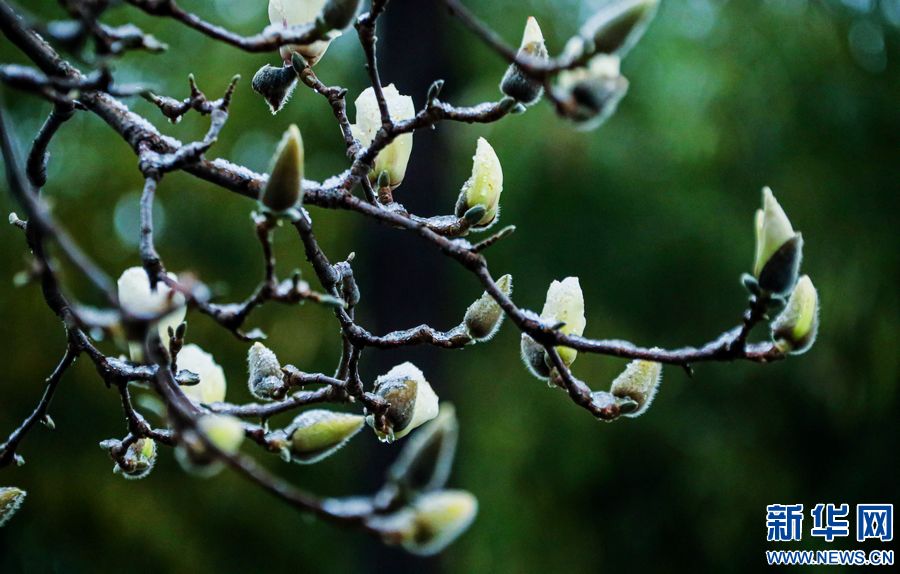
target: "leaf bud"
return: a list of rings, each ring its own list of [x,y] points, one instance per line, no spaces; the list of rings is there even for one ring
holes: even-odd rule
[[[267,64],[256,72],[251,82],[252,89],[261,95],[266,101],[272,114],[277,114],[290,99],[296,87],[298,79],[297,73],[292,66],[285,66],[275,67]]]

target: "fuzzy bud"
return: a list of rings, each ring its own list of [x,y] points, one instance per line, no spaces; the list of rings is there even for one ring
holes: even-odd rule
[[[404,529],[400,544],[408,551],[419,556],[431,556],[440,552],[456,540],[473,522],[478,510],[478,500],[469,492],[458,490],[443,490],[425,494],[418,498],[409,509],[409,521]]]
[[[770,188],[766,187],[763,190],[763,208],[757,211],[755,219],[756,243],[756,253],[753,273],[761,290],[777,295],[785,295],[791,291],[796,283],[802,258],[802,235],[795,232],[783,209],[775,198]]]
[[[563,112],[565,116],[575,122],[580,129],[587,130],[596,129],[614,114],[619,103],[628,91],[628,81],[620,73],[620,60],[618,56],[599,54],[592,58],[586,67],[563,71],[559,74],[557,86],[558,96],[563,103]]]
[[[531,373],[537,378],[545,381],[549,379],[550,373],[550,367],[548,364],[545,348],[524,332],[521,337],[520,349],[522,361]]]
[[[273,156],[268,180],[262,192],[261,201],[263,207],[276,213],[280,213],[292,208],[301,200],[304,170],[304,147],[300,132],[296,125],[291,125],[284,134]]]
[[[805,352],[811,348],[816,339],[819,321],[818,315],[819,307],[817,292],[809,276],[804,275],[797,282],[784,309],[775,319],[772,324],[772,335],[777,347],[782,351],[797,355]]]
[[[355,20],[361,5],[361,0],[328,0],[322,10],[322,19],[329,28],[333,30],[342,30],[350,26]]]
[[[186,370],[198,375],[200,380],[199,384],[180,387],[185,395],[195,403],[210,404],[224,401],[227,388],[227,383],[224,371],[221,366],[217,364],[213,356],[195,344],[188,344],[183,347],[179,353],[177,359],[179,369]]]
[[[136,480],[142,479],[149,475],[155,464],[157,456],[157,446],[154,440],[149,438],[142,438],[133,442],[125,451],[115,465],[113,469],[114,473],[121,474],[125,479]]]
[[[268,12],[271,24],[276,27],[285,28],[313,24],[321,16],[327,0],[269,0]],[[304,45],[292,45],[280,47],[280,53],[283,60],[289,64],[293,52],[297,52],[313,67],[326,52],[332,40],[340,36],[340,31],[332,30],[323,38]]]
[[[551,325],[559,323],[565,324],[558,330],[567,335],[582,336],[586,325],[583,294],[577,277],[569,277],[560,282],[554,280],[549,287],[545,303],[540,317],[543,322]],[[557,347],[556,349],[564,363],[569,366],[573,363],[577,355],[577,350],[565,347]]]
[[[0,527],[2,527],[18,510],[26,498],[26,492],[16,487],[0,487]]]
[[[387,373],[377,378],[375,384],[375,394],[388,402],[390,406],[387,412],[387,420],[391,433],[384,435],[376,429],[376,433],[381,441],[387,442],[404,437],[417,427],[436,417],[439,411],[439,399],[421,371],[409,361],[393,368]],[[375,428],[374,415],[369,415],[366,420],[369,425]]]
[[[484,209],[483,214],[472,223],[473,229],[480,230],[486,229],[498,220],[500,196],[503,190],[503,173],[501,164],[492,146],[483,138],[478,138],[476,150],[473,160],[472,174],[463,186],[455,207],[455,214],[459,217],[464,217],[472,208],[480,207]]]
[[[265,99],[273,115],[277,114],[289,100],[297,84],[298,77],[296,71],[290,66],[274,67],[267,64],[257,71],[252,80],[251,87]]]
[[[404,490],[406,494],[426,492],[443,488],[449,476],[455,454],[458,437],[458,424],[453,406],[448,404],[442,404],[438,415],[435,419],[423,426],[421,430],[409,439],[398,457],[388,471],[388,482]]]
[[[584,39],[586,44],[593,47],[592,53],[613,54],[623,57],[639,40],[654,17],[660,0],[617,0],[604,6],[584,24],[580,31],[580,36]]]
[[[468,334],[477,341],[482,342],[489,340],[494,336],[501,326],[504,316],[502,309],[486,290],[479,299],[469,306],[465,314],[464,323]],[[512,276],[508,274],[498,278],[497,287],[508,297],[512,292]]]
[[[251,394],[255,397],[262,400],[271,400],[280,396],[284,392],[283,373],[276,354],[262,344],[258,342],[253,344],[248,353],[248,363],[249,377],[248,384]]]
[[[166,283],[158,280],[155,290],[151,289],[149,278],[145,270],[141,267],[131,267],[123,272],[117,283],[117,287],[119,303],[126,312],[133,315],[145,317],[158,315],[168,310],[172,311],[160,319],[157,324],[158,337],[164,342],[168,341],[168,332],[169,328],[175,329],[183,322],[186,315],[185,299],[184,295],[171,289]],[[136,362],[143,362],[143,341],[130,341],[129,347],[132,360]],[[173,280],[178,280],[174,274],[169,273],[168,277]]]
[[[616,397],[629,399],[637,403],[636,409],[622,415],[630,417],[637,417],[645,412],[653,400],[661,381],[662,365],[656,362],[636,360],[628,364],[625,370],[612,382],[610,393]]]
[[[335,412],[322,409],[315,409],[304,412],[296,417],[286,431],[291,441],[290,447],[291,459],[295,462],[303,464],[310,464],[315,463],[333,454],[345,445],[365,425],[365,417],[358,415]]]
[[[512,64],[507,70],[501,82],[500,87],[502,93],[525,105],[533,104],[543,95],[543,87],[541,82],[530,77],[518,65]],[[518,57],[528,57],[544,61],[548,60],[549,56],[539,24],[534,17],[528,17],[522,40],[518,53]]]
[[[374,183],[378,183],[380,179],[385,179],[384,187],[395,188],[401,184],[404,178],[413,146],[413,133],[407,133],[398,136],[377,155],[369,179]],[[363,91],[355,101],[356,113],[356,123],[351,126],[353,135],[364,146],[369,146],[382,125],[379,107],[374,90],[370,87]],[[411,97],[400,94],[394,85],[390,84],[382,89],[392,120],[399,121],[410,119],[415,116],[415,107]]]

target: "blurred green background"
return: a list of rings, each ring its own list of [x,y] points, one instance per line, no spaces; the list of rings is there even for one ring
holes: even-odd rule
[[[58,430],[35,429],[20,449],[28,464],[0,472],[0,482],[30,491],[25,507],[0,534],[0,571],[334,572],[760,571],[764,566],[766,504],[898,502],[898,195],[900,179],[900,0],[665,0],[653,26],[622,66],[632,86],[616,115],[597,132],[576,132],[545,104],[491,126],[442,125],[434,132],[417,134],[410,172],[396,199],[423,216],[449,212],[468,173],[477,136],[489,138],[505,167],[502,224],[516,224],[518,232],[489,251],[492,272],[514,274],[517,303],[539,311],[549,281],[577,274],[586,295],[588,336],[670,347],[703,343],[738,322],[746,298],[738,279],[753,262],[752,217],[763,185],[770,185],[807,243],[804,266],[821,293],[822,323],[818,343],[807,355],[768,366],[748,364],[698,365],[694,380],[670,367],[653,407],[642,418],[603,425],[526,373],[518,358],[518,333],[507,324],[492,343],[453,353],[423,348],[365,353],[362,368],[367,381],[405,359],[420,365],[443,400],[457,404],[462,438],[451,486],[471,490],[480,499],[480,515],[470,530],[439,558],[419,560],[359,534],[307,519],[230,473],[205,481],[187,477],[166,451],[149,479],[130,483],[115,475],[98,441],[125,434],[117,394],[105,388],[86,360],[65,377],[51,411]],[[164,55],[133,54],[114,65],[118,80],[149,83],[170,96],[185,97],[189,72],[209,94],[220,94],[233,74],[243,74],[230,120],[212,153],[263,171],[282,131],[296,121],[306,142],[308,176],[320,180],[347,167],[343,144],[325,100],[302,89],[276,118],[249,88],[249,77],[276,55],[247,55],[125,6],[108,12],[108,23],[134,22],[172,46]],[[480,291],[476,280],[419,239],[348,214],[313,210],[318,236],[334,261],[352,252],[363,297],[358,316],[364,326],[379,333],[424,322],[450,328]],[[139,175],[132,151],[95,116],[78,114],[54,141],[46,197],[69,230],[112,276],[139,262],[136,248]],[[185,175],[172,175],[160,186],[158,246],[170,270],[195,272],[229,301],[244,297],[262,276],[261,261],[250,218],[253,203]],[[494,99],[505,65],[433,2],[393,0],[381,32],[383,76],[421,105],[430,81],[445,77],[444,99],[461,105]],[[63,332],[34,287],[13,288],[13,277],[28,262],[20,231],[0,227],[0,364],[0,434],[6,435],[32,409],[64,345]],[[339,356],[339,334],[327,310],[272,306],[253,316],[282,360],[306,370],[330,372]],[[267,461],[298,485],[326,496],[372,492],[399,449],[364,433],[335,457],[309,468]],[[515,45],[528,14],[538,17],[553,54],[602,1],[469,0],[467,4]],[[245,345],[192,313],[188,337],[214,354],[229,376],[229,401],[245,401]],[[351,102],[366,84],[358,41],[349,34],[335,42],[316,70],[324,82],[348,87]],[[266,25],[265,0],[181,0],[184,7],[246,34]],[[3,98],[22,142],[30,140],[50,108],[44,101],[4,89]],[[174,127],[144,100],[131,105],[167,133],[186,140],[201,138],[208,121],[193,115]],[[580,355],[575,373],[600,390],[624,367],[619,360]],[[313,280],[296,237],[285,230],[278,234],[279,271],[300,267]],[[63,18],[55,1],[26,3],[41,18]],[[97,300],[71,272],[71,289],[86,301]],[[24,62],[3,38],[0,62]],[[783,548],[826,548],[808,537],[801,543]],[[17,209],[3,192],[0,209]],[[828,548],[858,547],[850,538]]]

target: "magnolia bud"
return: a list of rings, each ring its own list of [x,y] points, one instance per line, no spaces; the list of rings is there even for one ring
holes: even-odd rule
[[[274,212],[279,213],[294,207],[301,198],[304,170],[304,150],[302,138],[299,130],[296,125],[291,125],[284,134],[273,156],[268,180],[262,192],[261,202],[264,207]]]
[[[24,501],[27,493],[19,488],[13,487],[0,487],[0,527],[2,527],[18,510]]]
[[[550,367],[547,362],[546,352],[543,346],[538,343],[531,337],[523,332],[521,338],[520,349],[523,362],[532,374],[536,377],[542,380],[548,380],[550,375]]]
[[[610,391],[613,396],[620,398],[627,398],[637,403],[636,409],[622,415],[630,417],[637,417],[644,413],[652,401],[661,382],[662,364],[655,362],[640,360],[636,360],[629,363],[624,371],[613,381]]]
[[[320,409],[315,409],[303,413],[297,416],[286,430],[291,442],[290,450],[292,461],[304,464],[310,464],[315,463],[333,454],[347,443],[363,427],[365,420],[364,416],[336,412]]]
[[[157,315],[171,309],[171,312],[160,319],[157,324],[158,335],[163,342],[168,341],[168,331],[170,327],[174,330],[183,322],[186,314],[185,301],[184,295],[171,289],[166,283],[158,280],[155,291],[151,289],[149,278],[145,270],[141,267],[131,267],[123,272],[117,283],[119,304],[126,312],[133,315],[146,317]],[[136,362],[143,362],[143,341],[130,341],[129,347],[132,360]],[[168,277],[173,280],[178,280],[174,274],[169,273]]]
[[[421,430],[409,439],[398,457],[388,471],[388,481],[399,487],[407,494],[432,491],[443,488],[449,476],[455,454],[458,435],[458,424],[453,406],[445,403],[440,408],[438,416],[432,421],[423,426]]]
[[[754,267],[754,274],[761,289],[776,295],[786,295],[796,283],[802,258],[802,234],[794,232],[791,224],[785,213],[775,198],[770,188],[766,187],[763,190],[763,208],[757,211],[755,219],[756,241],[756,253]]]
[[[550,325],[564,323],[559,331],[567,335],[582,336],[586,324],[583,294],[577,277],[569,277],[560,282],[554,280],[549,287],[545,303],[540,317],[543,322]],[[556,347],[557,352],[564,363],[569,366],[573,363],[577,355],[577,350],[565,347]]]
[[[248,353],[249,381],[249,388],[252,395],[259,399],[266,400],[271,400],[282,395],[285,389],[282,370],[277,356],[269,349],[262,344],[258,342],[253,344]]]
[[[185,471],[202,478],[208,478],[220,472],[224,466],[194,431],[186,431],[181,438],[182,442],[175,450],[176,459]],[[203,416],[197,420],[197,429],[204,434],[211,444],[227,455],[232,455],[237,452],[244,438],[244,428],[240,420],[232,416],[211,414]]]
[[[386,416],[391,433],[385,435],[376,429],[376,433],[379,439],[385,442],[404,437],[415,428],[436,417],[439,411],[439,399],[421,371],[409,361],[393,368],[387,373],[377,378],[375,384],[375,394],[390,403]],[[369,425],[375,428],[374,415],[369,415],[366,420]]]
[[[519,66],[512,64],[507,70],[501,82],[500,87],[502,93],[513,98],[517,101],[524,104],[533,104],[540,98],[543,92],[543,87],[541,82],[526,75]],[[528,17],[522,40],[517,57],[529,57],[540,60],[545,61],[549,58],[540,26],[534,17]]]
[[[297,72],[290,66],[274,67],[267,64],[258,70],[251,82],[252,89],[264,97],[273,115],[280,111],[290,98],[297,84]]]
[[[811,348],[816,339],[819,321],[818,316],[818,294],[808,275],[804,275],[798,281],[784,309],[772,323],[772,334],[777,347],[783,352],[787,352],[791,354],[802,354]]]
[[[477,341],[482,342],[491,339],[499,329],[502,323],[504,316],[503,310],[486,290],[481,297],[469,306],[465,314],[464,323],[469,335]],[[497,280],[497,287],[507,296],[512,293],[512,276],[507,274]]]
[[[122,474],[123,478],[134,480],[142,479],[149,475],[155,464],[157,455],[157,446],[154,440],[149,438],[142,438],[135,441],[130,445],[116,462],[112,472]]]
[[[563,114],[575,122],[580,129],[589,130],[595,129],[604,123],[616,110],[619,103],[628,91],[628,82],[619,72],[620,62],[619,57],[601,54],[592,58],[586,67],[563,71],[559,74],[557,87],[559,99],[563,102]]]
[[[214,357],[195,344],[188,344],[183,347],[177,356],[177,360],[179,369],[190,371],[198,375],[201,382],[195,385],[180,387],[184,394],[195,403],[210,404],[224,401],[227,387],[227,382],[222,367],[216,363]]]
[[[361,4],[361,0],[328,0],[322,10],[322,17],[327,26],[331,29],[336,30],[343,30],[352,24],[355,19]]]
[[[270,0],[268,8],[270,21],[273,26],[285,28],[310,24],[314,23],[321,15],[326,4],[326,0]],[[310,66],[314,66],[326,52],[332,40],[340,36],[340,32],[332,30],[323,38],[309,44],[284,46],[280,48],[280,54],[285,62],[290,62],[292,53],[296,52],[300,54],[308,61]]]
[[[429,556],[439,553],[457,539],[473,522],[478,510],[478,500],[469,492],[458,490],[444,490],[424,494],[415,501],[411,507],[409,527],[405,528],[401,541],[402,546],[411,553],[422,556]]]
[[[658,5],[658,0],[617,0],[606,5],[585,23],[579,33],[589,44],[593,42],[593,52],[607,54],[615,54],[622,57],[629,51],[640,38],[655,15]]]
[[[455,213],[458,217],[462,217],[473,208],[480,207],[484,209],[483,215],[473,223],[473,228],[480,230],[488,228],[498,219],[500,196],[503,190],[503,174],[502,167],[497,156],[492,147],[484,138],[478,138],[476,150],[473,160],[472,174],[463,186],[455,207]]]
[[[384,173],[387,183],[386,187],[395,188],[401,184],[404,179],[413,144],[413,133],[406,133],[398,136],[376,156],[373,169],[369,175],[370,182],[377,183]],[[355,100],[356,114],[356,123],[351,126],[353,135],[364,146],[369,146],[382,125],[379,107],[374,90],[370,86]],[[415,116],[415,108],[412,98],[400,94],[394,85],[390,84],[382,89],[392,120],[399,121],[410,119]]]

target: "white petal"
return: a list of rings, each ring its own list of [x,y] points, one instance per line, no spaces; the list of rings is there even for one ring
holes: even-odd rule
[[[185,395],[193,401],[206,404],[224,401],[227,387],[227,383],[223,369],[216,362],[212,355],[204,351],[198,346],[194,344],[188,344],[183,347],[177,358],[177,365],[179,369],[185,369],[199,375],[200,383],[193,386],[186,386],[180,387]]]

